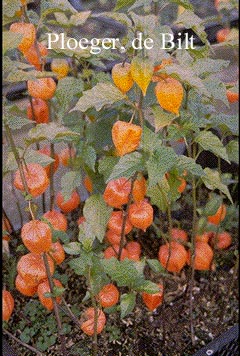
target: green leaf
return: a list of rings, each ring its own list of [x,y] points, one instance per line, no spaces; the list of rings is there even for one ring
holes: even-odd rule
[[[180,25],[186,28],[186,29],[190,29],[190,28],[196,33],[203,43],[207,44],[208,43],[207,38],[207,34],[206,34],[203,22],[204,21],[193,12],[193,11],[187,9],[180,14],[175,22],[175,24]]]
[[[194,10],[193,5],[189,2],[191,1],[185,0],[170,0],[170,2],[175,3],[180,6],[184,7],[186,9],[190,10]]]
[[[213,153],[218,157],[220,157],[230,163],[229,160],[226,149],[223,145],[219,138],[211,132],[209,131],[201,131],[199,135],[195,137],[195,142],[197,142],[204,150],[209,151]]]
[[[223,201],[222,197],[218,195],[214,194],[214,195],[215,196],[211,195],[210,199],[207,203],[202,211],[202,215],[206,216],[210,216],[215,214],[222,203]]]
[[[113,11],[117,11],[125,7],[128,7],[134,4],[135,0],[117,0],[117,2]]]
[[[122,319],[132,312],[135,306],[136,302],[136,295],[133,293],[129,293],[127,294],[122,294],[121,297],[120,301],[121,319]]]
[[[209,168],[204,168],[205,174],[206,175],[201,178],[203,182],[208,189],[213,190],[217,189],[227,196],[231,203],[233,204],[233,202],[229,191],[227,186],[222,183],[221,178],[218,171]]]
[[[42,0],[41,3],[41,16],[42,20],[48,15],[53,13],[56,12],[60,12],[76,14],[77,12],[74,8],[68,1],[62,0]]]
[[[139,292],[145,292],[151,294],[158,293],[160,290],[159,286],[155,283],[149,280],[143,280],[141,284],[138,288],[135,289]]]
[[[89,253],[82,251],[81,254],[81,256],[70,260],[69,265],[71,269],[73,269],[76,274],[80,275],[84,275],[90,266],[92,266],[92,256],[93,256],[91,252]]]
[[[112,19],[116,21],[121,23],[129,28],[130,27],[132,26],[132,22],[130,18],[125,14],[124,13],[108,12],[102,12],[104,13],[97,14],[92,17],[98,17],[98,16],[102,17],[102,16],[111,18]]]
[[[88,144],[84,145],[84,148],[81,153],[81,157],[84,161],[87,166],[94,172],[95,172],[95,165],[97,157],[97,156],[96,152],[94,148]]]
[[[156,185],[147,188],[147,196],[151,199],[151,203],[152,205],[156,205],[162,212],[166,212],[168,205],[169,200],[168,194],[170,190],[170,187],[167,179],[165,178],[167,177],[163,177]]]
[[[196,176],[202,176],[205,174],[203,169],[200,164],[197,164],[194,159],[183,155],[181,155],[177,158],[177,162],[176,163],[179,168],[180,169],[184,171],[185,170],[189,173],[190,173]]]
[[[162,141],[156,133],[155,133],[146,126],[144,126],[143,129],[141,140],[141,145],[144,151],[149,153],[153,153],[158,147],[162,145]]]
[[[147,167],[149,179],[149,187],[153,186],[157,183],[163,178],[164,174],[168,172],[175,164],[177,159],[177,155],[172,148],[161,146],[158,150],[154,152],[147,162]]]
[[[45,124],[39,124],[35,127],[30,130],[29,129],[28,135],[29,139],[25,140],[30,143],[38,142],[44,140],[48,140],[49,142],[53,142],[62,139],[71,138],[75,138],[79,136],[79,134],[75,132],[69,130],[63,126],[57,123],[53,122]]]
[[[66,77],[61,79],[58,83],[57,89],[55,93],[55,96],[58,101],[59,105],[58,106],[58,117],[61,118],[66,114],[71,104],[72,99],[77,95],[81,94],[84,88],[84,84],[82,80],[78,78],[70,77]]]
[[[122,100],[126,98],[126,95],[123,95],[119,89],[117,87],[110,83],[98,83],[96,86],[89,90],[83,92],[83,95],[79,100],[76,105],[70,112],[73,111],[78,110],[82,112],[84,112],[93,107],[98,111],[102,109],[105,105],[110,105],[118,101]]]
[[[157,259],[146,259],[147,263],[151,269],[154,273],[166,274],[166,270],[165,269]]]
[[[192,68],[196,74],[197,75],[199,76],[205,74],[211,74],[216,73],[228,67],[230,61],[228,61],[220,59],[205,58],[201,58],[197,60],[192,64]]]
[[[81,176],[79,172],[80,171],[72,171],[70,172],[66,172],[61,178],[61,192],[65,201],[69,200],[73,192],[81,183]]]
[[[112,210],[112,208],[108,206],[105,202],[101,194],[97,194],[89,197],[86,201],[83,210],[83,214],[86,219],[87,223],[89,223],[91,227],[93,233],[97,239],[101,242],[103,241],[105,234],[107,226]]]
[[[67,244],[68,243],[70,238],[69,235],[65,232],[64,231],[56,230],[53,229],[52,234],[53,240],[57,241],[59,240],[65,244]]]
[[[66,253],[70,254],[71,255],[76,255],[80,254],[81,250],[81,244],[78,242],[71,242],[67,244],[62,245],[64,246],[63,247]]]
[[[125,156],[121,157],[117,164],[115,166],[110,176],[107,180],[107,183],[112,180],[115,179],[122,177],[129,178],[135,174],[136,172],[140,172],[144,170],[144,163],[143,156],[138,152],[132,152],[132,153],[124,155]]]
[[[218,127],[222,130],[231,131],[232,134],[237,135],[239,134],[239,119],[238,115],[229,115],[218,113],[217,114],[213,114],[211,117],[211,121],[214,126],[215,124],[217,128]]]
[[[119,159],[118,157],[110,157],[106,156],[99,160],[98,170],[101,175],[103,175],[105,183],[108,180],[113,170],[117,163],[118,163]]]
[[[39,152],[37,150],[29,149],[28,149],[25,154],[24,156],[26,163],[37,163],[44,167],[49,165],[50,164],[55,161],[54,159],[47,155]]]
[[[230,161],[232,162],[236,162],[234,163],[239,164],[239,143],[235,140],[231,140],[225,147]]]
[[[229,107],[229,103],[226,94],[226,88],[224,83],[214,75],[212,75],[207,78],[203,80],[205,86],[211,95],[212,98],[216,100],[220,100],[228,107]]]
[[[170,125],[175,118],[178,117],[174,114],[170,113],[168,113],[162,109],[159,105],[156,105],[152,107],[152,111],[154,118],[154,122],[155,132],[157,132],[164,127]]]
[[[16,33],[9,31],[4,31],[3,34],[3,43],[2,41],[3,47],[3,55],[5,55],[5,54],[8,50],[17,48],[21,41],[24,35]]]

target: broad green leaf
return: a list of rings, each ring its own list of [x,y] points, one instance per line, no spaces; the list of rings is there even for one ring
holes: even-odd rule
[[[66,253],[70,254],[71,255],[76,255],[80,254],[81,250],[81,244],[79,242],[73,241],[75,242],[69,242],[68,244],[64,244],[63,247]]]
[[[214,194],[213,196],[213,193],[210,197],[210,199],[207,203],[202,211],[202,215],[206,216],[210,216],[215,214],[222,203],[223,200],[221,196]]]
[[[201,58],[193,62],[192,66],[192,68],[196,74],[196,75],[211,74],[216,73],[228,67],[230,61],[228,61],[220,59],[205,58]]]
[[[104,13],[96,14],[95,16],[95,14],[91,17],[102,17],[102,16],[111,18],[112,19],[119,22],[128,27],[128,28],[132,26],[132,22],[130,18],[125,14],[124,13],[108,12],[102,12]]]
[[[174,114],[170,113],[168,113],[162,109],[159,105],[156,105],[152,107],[152,111],[154,118],[155,133],[156,132],[157,132],[164,127],[170,125],[175,118],[178,117]]]
[[[9,31],[4,31],[3,34],[3,43],[2,41],[3,47],[3,56],[8,50],[17,48],[17,47],[21,41],[23,36],[24,35],[16,33]]]
[[[220,100],[228,107],[229,107],[229,103],[226,94],[226,89],[225,84],[214,75],[212,75],[207,78],[203,80],[204,84],[212,98],[216,100]]]
[[[141,284],[138,288],[134,288],[139,292],[143,292],[151,294],[158,293],[160,290],[159,286],[155,283],[149,280],[143,280]]]
[[[227,196],[231,203],[233,204],[232,198],[229,191],[228,187],[224,184],[222,183],[221,178],[218,171],[208,168],[204,168],[205,174],[206,175],[201,178],[203,182],[208,189],[213,190],[217,189]]]
[[[55,93],[55,96],[58,101],[58,118],[62,118],[65,113],[67,113],[68,110],[71,104],[72,99],[77,95],[81,94],[84,88],[84,85],[82,80],[78,78],[70,77],[65,77],[58,82],[57,89]]]
[[[144,6],[144,7],[146,6],[150,6],[152,4],[153,0],[135,0],[135,2],[129,9],[129,11],[131,11],[136,8]]]
[[[136,295],[133,293],[129,293],[127,294],[122,294],[121,297],[120,301],[121,319],[122,319],[132,312],[135,306],[136,302]]]
[[[55,241],[55,242],[59,240],[65,244],[68,244],[70,239],[70,237],[66,232],[58,230],[54,230],[54,228],[52,231],[53,241]]]
[[[232,134],[237,135],[239,134],[239,120],[238,115],[230,115],[219,113],[215,114],[214,113],[211,117],[211,120],[212,124],[224,131],[230,131]]]
[[[187,9],[180,14],[174,24],[181,25],[189,30],[190,28],[196,33],[203,43],[208,43],[207,39],[207,35],[203,24],[203,20],[194,13],[193,11]]]
[[[166,274],[166,270],[165,269],[157,259],[146,259],[147,263],[151,269],[154,273]]]
[[[43,166],[44,167],[50,164],[56,160],[47,155],[32,149],[28,149],[25,154],[24,157],[26,163],[37,163]]]
[[[95,150],[92,146],[88,145],[85,145],[81,156],[87,166],[94,172],[95,172],[95,165],[97,157],[96,151]]]
[[[112,180],[115,179],[122,177],[129,178],[135,174],[136,172],[140,172],[144,170],[145,162],[144,164],[143,156],[138,152],[132,152],[132,153],[124,155],[124,156],[120,158],[120,159],[113,169],[113,170],[110,176],[107,180],[106,183],[107,183]]]
[[[59,140],[59,139],[70,138],[74,138],[79,136],[79,134],[75,132],[69,130],[63,126],[54,122],[50,122],[52,123],[44,124],[38,124],[37,126],[28,131],[28,137],[26,141],[33,142],[38,142],[44,140],[48,140],[49,142],[53,142]]]
[[[223,145],[219,138],[211,132],[209,131],[201,131],[199,135],[195,138],[195,142],[196,142],[205,150],[209,151],[213,153],[218,157],[220,157],[228,162],[229,162],[229,160],[226,149]]]
[[[184,171],[185,170],[189,173],[190,173],[196,176],[202,176],[205,174],[203,169],[200,164],[197,164],[193,158],[182,155],[180,155],[177,159],[177,163],[176,163],[179,168],[180,169]]]
[[[193,6],[189,0],[170,0],[170,2],[175,3],[180,6],[181,6],[186,9],[190,10],[194,10]]]
[[[4,0],[2,9],[4,14],[4,16],[10,17],[10,18],[15,16],[16,10],[17,12],[20,8],[20,1],[18,0]]]
[[[146,96],[147,89],[152,79],[153,71],[153,64],[149,59],[145,58],[134,57],[134,58],[131,63],[131,74],[134,81],[140,88],[141,89],[144,96]]]
[[[88,271],[89,267],[93,266],[92,265],[92,261],[93,253],[91,252],[88,253],[84,251],[81,251],[81,256],[70,260],[69,265],[71,269],[73,269],[74,272],[79,275],[85,275]]]
[[[152,205],[156,205],[162,212],[166,212],[170,200],[168,196],[170,189],[168,181],[165,176],[158,182],[158,184],[153,185],[155,186],[148,187],[147,192],[147,196],[151,199],[151,203]]]
[[[167,66],[160,72],[163,72],[167,74],[168,74],[184,83],[191,87],[195,88],[197,91],[207,96],[209,96],[209,94],[207,90],[204,85],[204,82],[198,77],[196,75],[192,69],[187,67],[182,67],[184,66],[176,64],[172,64]]]
[[[94,232],[93,231],[92,227],[88,221],[85,221],[79,225],[79,230],[78,239],[81,243],[83,248],[83,250],[88,252],[92,251],[93,243],[96,237]]]
[[[122,94],[120,90],[112,84],[108,83],[98,83],[96,86],[89,90],[83,92],[83,95],[79,100],[76,105],[71,111],[79,110],[80,111],[84,112],[93,107],[98,111],[102,109],[104,106],[113,104],[114,103],[122,100],[126,98],[126,96]]]
[[[43,20],[46,16],[55,12],[60,12],[76,14],[78,12],[73,8],[75,7],[71,6],[70,2],[63,0],[42,0],[41,3],[41,17]]]
[[[230,161],[235,162],[237,164],[239,164],[239,143],[235,140],[231,140],[225,147],[227,151],[228,156]]]
[[[162,141],[156,133],[155,133],[146,126],[144,126],[143,129],[141,140],[141,147],[143,148],[144,152],[152,153],[156,150],[162,145]]]
[[[76,188],[76,187],[80,186],[81,182],[81,176],[80,172],[76,171],[72,171],[70,172],[66,172],[61,178],[61,192],[65,201],[69,200],[73,192]]]
[[[119,160],[119,158],[117,157],[108,157],[106,156],[99,160],[99,162],[98,169],[99,173],[103,175],[105,182],[107,181],[111,174],[115,166]]]
[[[101,242],[102,242],[106,232],[107,224],[109,220],[112,210],[112,208],[107,205],[103,199],[102,195],[98,194],[97,195],[93,195],[86,200],[83,210],[83,214],[86,219],[86,221],[90,224],[92,231],[97,239]]]
[[[147,167],[149,179],[149,186],[152,187],[162,179],[165,173],[166,173],[176,164],[177,156],[173,149],[169,147],[162,146],[158,148],[158,150],[153,153],[147,162]]]
[[[134,5],[135,0],[117,0],[117,2],[115,6],[114,11],[117,11],[125,7],[128,7],[132,5],[133,3]]]
[[[13,116],[13,115],[10,116],[6,115],[5,118],[5,120],[8,126],[13,130],[19,130],[23,128],[23,127],[27,125],[31,125],[32,123],[31,121],[25,118]]]

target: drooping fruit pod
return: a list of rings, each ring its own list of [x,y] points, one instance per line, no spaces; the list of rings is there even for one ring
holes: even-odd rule
[[[229,232],[223,231],[224,232],[214,233],[213,233],[209,241],[211,246],[216,248],[217,249],[227,249],[232,243],[232,238]]]
[[[118,255],[120,250],[120,246],[118,245],[114,245],[107,247],[107,248],[104,252],[104,257],[105,259],[109,259],[113,257],[118,258]],[[128,251],[124,248],[122,248],[121,252],[120,261],[125,260],[123,259],[128,258]]]
[[[64,213],[68,213],[77,208],[81,201],[80,198],[79,193],[78,195],[77,191],[73,191],[72,195],[71,195],[70,199],[69,199],[65,201],[63,196],[61,192],[58,192],[56,196],[56,203],[60,210],[64,212]]]
[[[98,294],[97,298],[99,301],[100,305],[104,308],[108,308],[113,306],[117,304],[119,300],[119,292],[117,288],[114,284],[110,283],[110,284],[105,285]]]
[[[19,22],[11,24],[10,29],[10,31],[15,33],[23,35],[23,36],[18,46],[18,49],[24,54],[33,44],[35,40],[36,36],[36,31],[34,25],[30,23]]]
[[[113,231],[112,230],[108,230],[106,233],[106,239],[109,244],[113,245],[116,244],[114,245],[119,245],[121,240],[121,234],[117,234]]]
[[[51,70],[56,74],[58,79],[61,79],[67,76],[70,70],[70,68],[67,60],[63,58],[54,58],[51,63]]]
[[[50,249],[52,242],[52,233],[50,228],[48,224],[43,222],[39,220],[33,220],[29,222],[25,224],[24,224],[21,230],[21,237],[24,244],[30,252],[40,254],[44,252],[48,252]]]
[[[37,43],[35,46],[35,42],[27,51],[24,52],[24,56],[27,61],[34,66],[35,66],[36,69],[40,71],[42,69],[42,65],[39,56],[40,53],[40,57],[44,57],[48,55],[48,51],[45,45],[41,43],[37,42]],[[37,51],[36,45],[38,48],[38,50]],[[39,50],[39,55],[38,53]]]
[[[148,87],[151,82],[153,74],[154,69],[153,65],[149,59],[147,58],[142,58],[136,57],[132,60],[131,65],[131,75],[135,83],[139,86],[141,90],[143,95],[146,96],[147,91]]]
[[[183,241],[186,242],[188,241],[188,236],[186,232],[182,229],[176,228],[172,228],[171,231],[171,239],[176,241],[179,242]]]
[[[55,81],[51,78],[47,78],[40,78],[36,80],[28,80],[27,84],[28,94],[34,98],[39,98],[43,100],[47,100],[51,99],[54,95],[56,90],[56,85]]]
[[[143,175],[139,175],[135,181],[134,181],[132,194],[133,196],[133,201],[135,202],[139,202],[143,200],[144,200],[147,190],[147,184],[146,180]]]
[[[33,197],[37,197],[45,192],[49,185],[49,179],[44,169],[41,165],[34,163],[30,163],[26,165],[23,170],[26,182],[29,192]],[[22,181],[20,172],[21,171],[17,170],[15,175],[14,182],[14,186],[18,189],[22,191],[26,190]]]
[[[83,184],[86,189],[89,193],[92,193],[93,191],[93,185],[92,181],[89,176],[85,176],[84,181],[83,179]]]
[[[131,224],[135,227],[140,229],[144,231],[152,224],[153,220],[153,209],[151,205],[147,202],[143,200],[139,202],[131,204],[129,208],[129,220]]]
[[[160,80],[157,84],[155,88],[155,94],[157,99],[160,106],[167,111],[168,111],[177,115],[179,115],[179,110],[181,106],[183,98],[184,92],[182,84],[177,80],[173,78],[169,77],[168,78]]]
[[[62,245],[59,241],[58,241],[51,243],[51,247],[50,250],[48,252],[49,256],[52,257],[52,258],[57,265],[60,265],[65,259],[65,253],[64,249]]]
[[[117,154],[118,156],[122,156],[128,153],[135,151],[139,146],[141,138],[142,133],[142,129],[140,126],[130,123],[118,120],[113,126],[112,129],[112,139],[114,144],[116,148]]]
[[[37,291],[37,286],[39,285],[31,285],[25,281],[20,274],[18,274],[15,280],[15,286],[18,291],[22,294],[26,296],[27,296],[31,297],[35,295]]]
[[[160,284],[158,284],[160,290],[157,293],[151,294],[144,292],[142,293],[142,297],[143,301],[149,310],[152,311],[156,309],[156,308],[162,304],[163,298],[163,286]]]
[[[2,293],[2,320],[4,321],[8,321],[10,318],[12,314],[14,307],[14,299],[9,291],[5,290],[3,290]]]
[[[126,94],[132,87],[134,83],[131,73],[131,66],[129,63],[125,62],[126,63],[119,63],[114,65],[112,69],[112,78],[114,83],[123,94]]]
[[[54,230],[58,230],[66,232],[67,230],[67,220],[65,216],[60,212],[55,210],[50,210],[43,214],[43,218],[47,220],[50,224]]]
[[[37,124],[46,123],[50,122],[49,121],[49,110],[47,102],[39,98],[33,98],[32,101],[32,106],[30,102],[27,107],[27,117],[31,120],[35,120]]]
[[[183,245],[178,243],[178,242],[173,241],[173,242],[168,243],[161,246],[160,247],[158,255],[159,262],[170,272],[174,272],[179,273],[185,265],[186,264],[188,255],[186,250],[183,246]]]
[[[114,232],[119,235],[121,235],[123,222],[123,212],[121,211],[113,211],[108,222],[108,229],[113,231]],[[128,234],[132,229],[132,225],[129,220],[128,218],[127,218],[125,226],[125,234]]]
[[[95,311],[93,307],[89,307],[91,308],[86,309],[82,316],[80,320],[81,326],[81,330],[86,334],[90,336],[93,336],[94,334],[94,321]],[[100,334],[104,328],[104,327],[106,323],[106,317],[104,313],[104,312],[99,309],[97,311],[98,315],[97,322],[97,334]]]
[[[103,197],[105,202],[109,205],[116,208],[121,208],[121,206],[128,203],[130,191],[131,191],[131,184],[130,180],[123,177],[115,180],[110,181],[107,185],[104,192]]]
[[[210,270],[211,265],[213,257],[213,251],[209,244],[205,242],[201,242],[197,241],[195,245],[195,252],[194,263],[193,265],[195,270]],[[188,251],[188,259],[187,263],[190,264],[190,251]]]
[[[54,307],[53,302],[51,297],[47,297],[46,298],[45,293],[49,293],[51,292],[50,287],[48,280],[45,280],[38,285],[37,292],[39,299],[42,305],[48,310],[53,310]],[[63,287],[62,283],[58,280],[57,279],[53,279],[54,285],[57,287],[63,288]],[[59,297],[56,297],[56,301],[59,305],[61,301],[61,296],[57,296]]]
[[[219,225],[221,221],[223,221],[225,218],[227,210],[225,204],[221,204],[215,214],[207,217],[207,221],[212,224],[217,225]]]
[[[75,157],[76,155],[76,150],[74,148],[68,149],[70,148],[65,148],[60,151],[59,156],[60,161],[63,166],[67,167]]]

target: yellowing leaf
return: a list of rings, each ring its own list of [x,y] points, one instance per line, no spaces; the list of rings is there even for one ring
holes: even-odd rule
[[[173,78],[170,77],[159,81],[155,88],[155,94],[159,103],[160,106],[164,109],[172,113],[179,115],[179,111],[183,98],[183,96],[184,92],[182,84],[177,80]]]
[[[131,65],[131,74],[134,81],[141,89],[144,96],[146,95],[147,89],[151,81],[154,69],[152,62],[148,59],[143,59],[135,57],[132,62]]]

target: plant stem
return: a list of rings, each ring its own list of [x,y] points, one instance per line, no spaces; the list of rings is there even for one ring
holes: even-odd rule
[[[143,94],[141,90],[140,93],[138,105],[138,110],[140,125],[143,130],[144,121],[143,110],[142,111],[143,99]]]
[[[65,340],[65,337],[62,331],[62,325],[59,313],[58,306],[57,301],[56,303],[56,298],[52,296],[51,298],[52,298],[54,309],[55,316],[57,323],[58,330],[58,334],[61,344],[61,350],[62,356],[67,356]],[[46,253],[43,253],[43,258],[46,271],[49,284],[51,293],[53,293],[54,288],[54,284],[53,279],[51,274],[49,265]]]
[[[8,330],[4,329],[3,328],[3,333],[7,334],[10,337],[18,343],[35,353],[40,356],[44,355],[39,351],[33,347],[27,344],[16,337],[11,333]]]
[[[52,162],[50,165],[50,210],[52,211],[54,207],[54,196],[55,198],[54,189],[54,163],[56,162]],[[54,153],[55,155],[54,149],[54,145],[52,142],[50,145],[50,157],[54,159]]]
[[[98,315],[98,310],[97,305],[93,291],[92,287],[91,278],[91,267],[89,267],[87,277],[88,286],[92,304],[94,309],[94,332],[92,344],[92,356],[97,356],[98,352],[98,348],[97,333]]]

